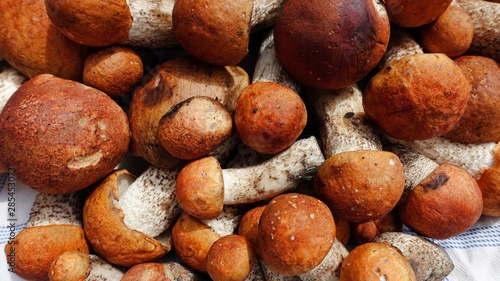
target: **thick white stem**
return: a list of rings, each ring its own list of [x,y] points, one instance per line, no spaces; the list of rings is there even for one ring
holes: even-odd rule
[[[494,160],[494,149],[498,143],[467,144],[453,142],[441,137],[431,139],[418,141],[401,141],[399,140],[395,141],[411,148],[435,161],[439,164],[443,164],[447,163],[457,165],[465,169],[474,177],[479,176],[482,170],[492,167]]]
[[[330,250],[327,255],[320,264],[310,271],[306,273],[299,276],[301,281],[336,281],[340,280],[340,267],[342,262],[349,253],[345,246],[336,238]]]
[[[392,62],[400,59],[406,56],[416,54],[421,54],[424,52],[422,48],[409,32],[408,30],[394,25],[391,29],[391,33],[389,43],[387,49],[379,63],[377,68],[381,69]]]
[[[38,193],[33,204],[26,227],[41,226],[46,226],[52,224],[68,224],[82,227],[82,218],[83,198],[80,193],[58,194],[54,194]]]
[[[172,25],[172,10],[176,0],[127,0],[133,19],[132,25],[129,31],[129,37],[125,44],[133,46],[138,46],[152,48],[170,48],[176,46],[178,44],[173,34]]]
[[[259,260],[260,265],[263,271],[265,278],[266,281],[300,281],[300,279],[296,276],[285,276],[278,274],[273,271],[261,260]]]
[[[0,66],[0,111],[1,113],[5,105],[12,95],[27,79],[27,78],[15,69],[13,67],[5,65],[6,66]]]
[[[324,157],[322,153],[316,138],[313,136],[308,138],[296,141],[292,146],[259,165],[241,168],[227,169],[223,169],[224,189],[224,204],[241,204],[255,202],[271,198],[286,191],[293,189],[305,179],[314,175],[318,167],[324,161]]]
[[[357,85],[354,84],[345,88],[333,91],[319,90],[309,90],[306,97],[311,109],[318,120],[320,134],[324,152],[326,159],[341,152],[359,150],[382,150],[382,145],[380,139],[375,129],[368,121],[365,115],[362,103],[362,95],[361,91]]]
[[[279,84],[290,88],[299,94],[300,88],[300,84],[296,81],[284,70],[282,66],[279,62],[277,57],[275,48],[274,41],[273,31],[271,29],[263,39],[259,53],[258,58],[256,62],[254,71],[252,79],[252,82],[263,81],[274,82]]]
[[[90,254],[90,272],[86,279],[86,280],[91,281],[95,280],[106,281],[120,281],[124,274],[121,270],[96,255]]]
[[[218,234],[222,237],[223,236],[229,235],[234,233],[238,226],[238,224],[242,216],[241,212],[239,208],[235,206],[231,206],[225,205],[222,212],[217,218],[209,220],[201,220],[201,222],[207,225],[212,228],[212,230]]]
[[[276,18],[279,14],[282,6],[285,0],[254,0],[250,25],[250,29],[253,31],[265,28],[273,25]]]

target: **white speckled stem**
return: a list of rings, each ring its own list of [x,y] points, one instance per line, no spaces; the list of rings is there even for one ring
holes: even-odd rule
[[[470,15],[474,26],[474,35],[470,50],[479,54],[490,57],[500,62],[500,3],[490,2],[492,1],[472,0],[456,0],[459,6]]]
[[[318,144],[316,138],[314,136],[296,141],[292,146],[264,162],[258,165],[241,168],[233,168],[223,169],[224,189],[224,204],[242,204],[255,202],[271,198],[284,192],[295,188],[306,178],[313,175],[319,166],[324,161],[324,157]]]
[[[0,66],[0,112],[2,111],[5,105],[12,95],[27,79],[27,78],[15,69],[13,67],[5,65],[6,66]]]
[[[91,281],[120,281],[124,274],[121,270],[96,255],[90,254],[90,272],[86,279],[86,280]]]
[[[345,246],[336,238],[330,250],[327,255],[320,264],[310,271],[306,273],[299,276],[301,281],[336,281],[340,280],[339,271],[340,273],[339,267],[340,268],[342,262],[349,253]]]
[[[245,281],[266,281],[264,274],[260,265],[258,262],[256,262],[248,275],[245,279]]]
[[[253,6],[251,20],[250,25],[250,29],[253,31],[261,29],[272,26],[276,18],[279,14],[282,6],[285,0],[253,0]]]
[[[318,121],[319,130],[326,159],[341,152],[359,150],[381,150],[382,146],[380,139],[375,129],[368,121],[365,115],[362,103],[362,95],[361,91],[357,85],[354,84],[345,88],[332,91],[309,89],[307,94],[305,95],[310,108]]]
[[[424,238],[417,235],[408,234],[401,232],[385,232],[375,238],[374,242],[383,242],[388,243],[400,250],[402,254],[408,258],[413,269],[414,269],[416,276],[416,280],[421,281],[438,281],[442,280],[453,270],[454,266],[452,259],[442,247]]]
[[[447,163],[457,165],[465,169],[474,177],[478,177],[483,170],[492,167],[494,160],[494,150],[498,143],[466,144],[450,141],[444,138],[438,137],[429,140],[413,141],[401,141],[399,140],[395,141],[411,148],[435,161],[439,164],[443,164]]]
[[[300,89],[300,84],[296,81],[284,70],[282,66],[278,61],[274,45],[274,39],[273,32],[271,29],[263,39],[259,53],[258,58],[256,62],[252,80],[253,83],[259,81],[268,81],[277,83],[281,85],[286,86],[299,93]]]
[[[221,236],[229,235],[234,233],[238,226],[238,224],[242,216],[240,209],[236,206],[225,205],[222,212],[217,218],[209,220],[199,220],[203,223],[207,225],[212,228],[212,230]]]
[[[33,204],[26,227],[40,226],[44,226],[52,224],[68,224],[82,227],[82,215],[84,200],[80,193],[58,194],[54,194],[38,193]]]
[[[261,260],[259,260],[260,265],[263,271],[265,278],[266,281],[300,281],[300,279],[296,276],[285,276],[278,274],[273,271]]]
[[[397,26],[391,26],[391,33],[389,43],[386,51],[383,56],[378,65],[378,69],[382,68],[394,61],[398,60],[406,56],[416,54],[421,54],[424,52],[422,48],[418,43],[411,35],[408,30]]]
[[[169,48],[179,45],[173,34],[172,25],[172,10],[176,0],[127,0],[133,19],[132,25],[129,31],[129,37],[125,44],[133,46],[138,46],[152,48]]]

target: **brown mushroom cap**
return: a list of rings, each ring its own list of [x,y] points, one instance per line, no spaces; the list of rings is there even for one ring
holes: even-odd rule
[[[284,150],[293,144],[301,134],[307,122],[307,112],[305,104],[299,95],[291,89],[285,86],[272,82],[256,82],[251,84],[243,90],[237,103],[234,115],[235,126],[242,140],[245,144],[259,153],[268,154],[275,154]]]
[[[45,2],[47,13],[50,19],[60,32],[72,40],[82,45],[94,47],[101,47],[124,42],[128,39],[128,32],[132,24],[132,17],[126,0],[116,0],[111,3],[97,0],[84,0],[80,1],[60,0],[46,0]]]
[[[343,152],[326,159],[319,168],[315,181],[315,188],[319,195],[330,208],[335,216],[341,217],[351,222],[364,222],[382,217],[392,210],[400,199],[404,189],[404,174],[403,165],[396,154],[386,151],[372,150]]]
[[[80,83],[55,77],[44,73],[24,83],[13,95],[0,114],[0,157],[6,166],[15,168],[19,180],[29,186],[47,193],[70,193],[87,187],[96,182],[111,172],[127,153],[130,139],[130,131],[126,113],[110,98],[104,93]]]
[[[259,224],[260,218],[266,206],[267,205],[262,205],[264,206],[259,206],[251,209],[244,214],[241,219],[238,228],[238,234],[244,237],[249,240],[255,250],[257,256],[259,256],[259,250],[258,246],[259,246],[258,240],[259,232]]]
[[[230,234],[220,238],[212,244],[207,254],[207,271],[209,275],[213,280],[222,281],[244,281],[256,263],[256,259],[255,252],[249,240],[242,236],[234,234]]]
[[[89,255],[89,248],[85,239],[84,232],[81,227],[73,225],[54,225],[27,227],[17,234],[15,238],[15,244],[5,244],[5,252],[8,261],[9,255],[15,255],[15,271],[18,276],[30,280],[42,280],[47,278],[51,263],[60,255],[69,251],[77,251]]]
[[[215,218],[222,213],[224,196],[224,186],[222,169],[216,157],[208,156],[189,163],[179,172],[176,182],[176,197],[181,208],[187,213],[199,219],[211,219]]]
[[[90,194],[85,203],[83,211],[83,218],[85,235],[92,246],[99,256],[111,263],[124,266],[133,266],[137,264],[150,261],[164,256],[170,249],[170,245],[165,245],[153,238],[141,232],[130,229],[125,225],[123,218],[123,211],[115,205],[115,201],[119,200],[120,187],[126,182],[132,182],[136,178],[125,170],[117,170],[112,173]]]
[[[402,255],[400,251],[396,248],[385,243],[371,242],[356,246],[343,261],[340,271],[340,277],[342,281],[369,280],[389,280],[412,281],[416,281],[416,276],[407,258]]]
[[[134,266],[127,270],[123,277],[120,281],[165,281],[188,280],[194,281],[198,280],[195,273],[190,269],[179,263],[174,261],[169,261],[165,263],[155,262],[148,262],[139,264]]]
[[[398,205],[399,214],[403,223],[416,232],[424,236],[437,239],[446,239],[459,234],[467,230],[476,223],[480,216],[483,208],[483,204],[481,191],[473,177],[464,168],[450,164],[442,164],[437,168],[411,191],[407,198]]]
[[[29,78],[42,74],[52,74],[62,78],[80,81],[82,76],[84,57],[84,48],[66,37],[57,30],[48,17],[44,0],[29,1],[4,0],[0,2],[0,19],[1,23],[0,28],[0,56],[4,58],[7,62]]]
[[[368,118],[375,122],[383,132],[393,138],[403,140],[422,140],[444,135],[456,125],[464,113],[470,94],[470,85],[462,71],[450,58],[443,54],[416,54],[404,57],[387,65],[370,80],[363,94],[363,107]]]
[[[201,60],[214,65],[224,66],[237,64],[248,54],[248,48],[253,1],[224,1],[176,0],[172,12],[172,26],[175,37],[184,49],[191,54]]]
[[[69,251],[60,255],[51,263],[48,274],[50,281],[84,281],[87,277],[90,272],[90,258],[89,254],[80,252],[73,251]]]
[[[452,58],[458,57],[466,52],[469,48],[472,42],[474,35],[474,26],[470,16],[462,8],[455,6],[449,6],[445,12],[436,20],[426,25],[422,26],[418,33],[421,45],[426,53],[443,53]]]
[[[124,46],[112,46],[98,51],[89,55],[85,60],[83,72],[83,83],[87,85],[95,88],[104,92],[113,98],[118,98],[131,92],[134,86],[140,83],[143,76],[143,66],[142,61],[138,54],[131,48]]]
[[[402,27],[418,27],[436,20],[442,14],[443,14],[450,5],[453,0],[430,0],[426,1],[422,0],[418,1],[408,0],[385,0],[385,2],[391,23],[397,24]]]
[[[389,39],[390,27],[387,15],[381,3],[369,0],[343,1],[320,1],[313,4],[307,1],[297,0],[288,0],[284,5],[274,27],[274,40],[278,60],[289,74],[300,83],[313,88],[338,89],[353,84],[368,74],[377,64],[386,50]]]
[[[496,61],[490,58],[481,56],[460,56],[453,61],[460,67],[471,86],[470,98],[467,104],[464,115],[460,119],[457,125],[449,132],[444,136],[449,140],[466,143],[475,143],[496,142],[500,141],[500,109],[500,66]]]
[[[500,217],[500,146],[498,143],[494,150],[495,160],[494,165],[489,169],[484,170],[481,174],[477,181],[478,185],[481,190],[482,195],[483,199],[483,209],[482,213],[483,215]]]
[[[333,245],[336,231],[333,216],[328,207],[321,201],[311,196],[294,193],[290,193],[276,196],[266,207],[261,216],[259,223],[259,245],[261,258],[270,269],[275,272],[282,275],[289,276],[299,275],[308,272],[321,263]]]
[[[188,160],[199,158],[209,153],[222,144],[231,134],[233,125],[232,117],[228,111],[220,102],[213,98],[204,96],[195,96],[187,99],[176,105],[171,109],[160,119],[158,127],[158,139],[162,146],[171,154],[175,157]]]

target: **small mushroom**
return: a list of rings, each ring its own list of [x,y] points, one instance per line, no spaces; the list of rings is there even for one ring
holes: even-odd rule
[[[274,26],[274,37],[277,56],[284,69],[297,81],[310,88],[333,89],[338,89],[346,87],[357,82],[367,75],[377,64],[386,50],[389,39],[390,29],[389,19],[382,1],[363,0],[349,1],[321,1],[312,6],[308,1],[294,0],[288,0],[283,6]]]
[[[166,48],[173,47],[178,45],[172,33],[172,23],[171,19],[173,6],[175,1],[171,0],[165,1],[157,1],[153,0],[141,1],[128,0],[114,1],[112,5],[101,1],[87,0],[75,2],[71,1],[45,0],[47,13],[54,26],[63,34],[72,40],[86,46],[101,47],[119,44],[152,48]]]
[[[173,30],[175,37],[183,48],[191,54],[201,60],[214,65],[235,65],[241,62],[248,53],[249,37],[253,27],[259,24],[260,28],[271,25],[279,12],[279,8],[284,1],[280,0],[267,1],[257,0],[233,1],[210,1],[176,0],[172,14]]]
[[[63,253],[53,260],[50,266],[48,276],[50,281],[85,281],[90,272],[90,258],[89,254],[84,253],[75,251],[70,251]]]
[[[220,102],[213,98],[204,96],[195,96],[187,99],[179,103],[170,109],[160,120],[158,126],[158,140],[163,147],[173,156],[181,159],[190,160],[202,157],[213,151],[218,147],[231,135],[233,127],[233,121],[229,112]]]
[[[416,280],[440,281],[450,274],[454,267],[453,261],[444,248],[418,235],[414,235],[401,232],[386,232],[381,234],[374,239],[374,242],[384,243],[388,243],[395,247],[406,257],[407,257],[416,275]]]
[[[132,48],[124,46],[111,46],[95,52],[91,54],[85,59],[83,71],[83,83],[102,91],[113,98],[119,98],[130,93],[134,86],[138,85],[141,81],[143,77],[143,64],[140,56]]]
[[[7,258],[11,255],[15,255],[15,272],[19,277],[31,280],[43,280],[48,278],[49,270],[52,262],[60,255],[69,251],[76,251],[88,255],[89,249],[82,227],[82,213],[83,195],[78,193],[64,194],[65,195],[55,194],[38,193],[33,204],[29,218],[25,228],[18,233],[14,238],[15,243],[5,245],[5,253]]]
[[[470,94],[470,86],[467,79],[459,67],[450,58],[443,54],[414,54],[402,58],[391,63],[378,72],[368,83],[363,93],[363,106],[367,117],[371,120],[386,134],[395,139],[408,140],[422,140],[440,136],[450,131],[458,122],[464,113]]]
[[[201,281],[206,279],[201,277],[191,269],[185,266],[178,262],[172,261],[165,262],[167,263],[153,262],[142,263],[132,267],[125,272],[121,281],[173,281],[177,280],[190,281]]]
[[[102,92],[77,82],[60,78],[47,74],[42,74],[27,81],[13,94],[0,114],[0,157],[6,166],[14,167],[19,181],[42,192],[53,193],[68,193],[83,189],[95,183],[112,171],[127,153],[130,140],[130,131],[126,113],[108,96]]]
[[[396,210],[393,209],[387,214],[378,219],[377,219],[362,223],[351,223],[351,233],[354,243],[361,244],[374,241],[374,239],[382,233],[389,232],[401,232],[403,229],[403,225],[398,215]]]
[[[28,1],[5,0],[0,2],[0,20],[2,23],[0,27],[0,56],[11,65],[23,74],[29,78],[42,74],[51,74],[62,78],[80,81],[82,77],[83,66],[85,51],[83,47],[67,38],[55,28],[47,14],[44,0]]]
[[[176,185],[176,197],[183,210],[192,216],[202,219],[209,219],[217,217],[220,213],[224,205],[243,204],[255,202],[271,198],[286,191],[293,189],[311,174],[324,161],[324,157],[314,136],[296,141],[292,146],[261,164],[239,168],[228,168],[222,169],[216,158],[208,156],[191,162],[182,169],[177,178]]]
[[[393,23],[402,27],[418,27],[429,23],[438,19],[446,10],[451,4],[452,0],[445,0],[417,1],[419,2],[408,0],[386,0],[385,2],[391,23]]]

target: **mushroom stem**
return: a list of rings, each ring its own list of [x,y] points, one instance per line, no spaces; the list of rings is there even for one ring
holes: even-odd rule
[[[267,27],[272,26],[276,18],[279,14],[282,6],[285,1],[283,0],[275,0],[271,1],[267,0],[253,0],[252,14],[251,18],[250,27],[251,31],[259,30]]]
[[[90,281],[92,280],[111,281],[120,281],[124,274],[120,269],[101,258],[97,255],[91,254],[90,257],[90,272],[86,279]]]
[[[416,276],[416,280],[442,280],[453,270],[454,266],[452,259],[442,247],[418,235],[413,235],[401,232],[385,232],[375,238],[375,242],[388,243],[399,249],[402,254],[408,258]]]
[[[7,65],[1,65],[0,68],[0,113],[1,113],[5,105],[14,92],[28,79],[26,77],[18,71],[12,67]]]
[[[315,115],[318,120],[320,134],[325,158],[328,158],[341,152],[357,150],[382,150],[382,145],[379,136],[371,124],[367,121],[362,104],[362,92],[355,83],[349,86],[338,90],[317,90],[309,89],[305,97]]]
[[[38,193],[33,204],[26,227],[45,226],[53,224],[63,224],[74,225],[82,228],[82,218],[83,198],[81,194],[77,192],[78,193],[72,193],[60,195],[56,195],[43,193]]]
[[[496,60],[500,60],[500,50],[498,47],[500,43],[500,25],[498,24],[500,21],[500,3],[478,0],[455,0],[463,10],[469,14],[474,25],[474,35],[470,50],[485,56],[490,57]]]
[[[308,138],[296,141],[293,145],[284,151],[258,165],[239,168],[228,168],[222,170],[224,185],[224,204],[242,204],[255,202],[271,198],[286,191],[294,188],[305,179],[312,177],[315,173],[318,166],[324,161],[324,157],[318,144],[316,138],[313,136]]]
[[[424,53],[423,49],[413,37],[407,29],[399,27],[395,25],[391,27],[391,33],[389,43],[386,51],[383,56],[378,65],[379,70],[394,61],[402,58],[409,55],[416,54],[420,54]]]
[[[326,256],[320,264],[310,271],[299,276],[301,281],[336,281],[340,280],[340,267],[344,259],[349,253],[345,246],[336,238],[330,250]]]

